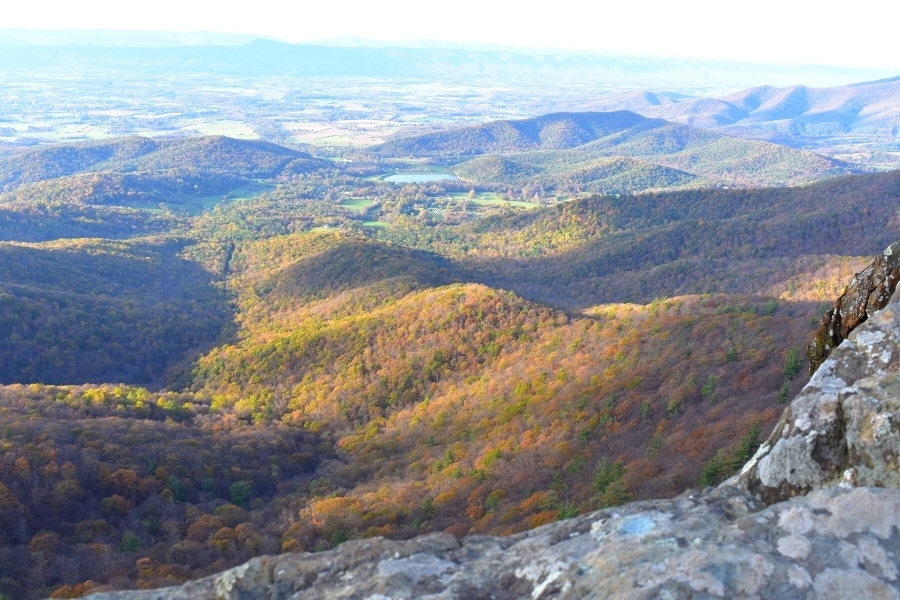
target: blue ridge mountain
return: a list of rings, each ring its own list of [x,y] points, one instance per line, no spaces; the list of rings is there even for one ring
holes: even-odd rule
[[[557,113],[522,120],[505,120],[390,140],[375,151],[383,157],[428,157],[449,160],[472,159],[453,166],[453,170],[462,178],[480,184],[540,185],[546,189],[611,193],[696,187],[797,185],[853,172],[847,164],[809,152],[761,141],[747,140],[657,118],[647,118],[630,111],[619,110],[611,112]],[[647,104],[660,98],[646,94],[643,98]]]
[[[592,101],[580,108],[595,110],[629,110],[651,118],[660,118],[686,125],[714,130],[741,137],[766,140],[868,163],[896,164],[897,159],[885,154],[894,150],[894,138],[900,130],[900,111],[897,100],[900,95],[900,77],[827,88],[799,86],[781,87],[763,86],[750,88],[719,98],[695,98],[647,92],[635,92]]]

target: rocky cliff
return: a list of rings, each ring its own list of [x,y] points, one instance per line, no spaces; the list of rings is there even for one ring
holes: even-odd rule
[[[900,244],[894,244],[846,292],[859,302],[837,303],[830,318],[846,338],[822,364],[763,445],[741,472],[717,488],[684,494],[674,499],[634,503],[585,515],[505,538],[473,536],[458,540],[448,534],[433,534],[406,541],[371,539],[351,541],[330,552],[260,557],[236,568],[172,589],[95,594],[91,600],[177,600],[186,599],[273,600],[330,598],[372,600],[411,598],[455,599],[570,598],[900,598],[900,310],[896,298],[876,314],[869,309],[891,293],[897,279]],[[844,327],[854,319],[867,322],[853,330]]]
[[[815,337],[806,349],[810,364],[811,376],[835,348],[857,327],[886,305],[893,294],[900,275],[900,242],[895,242],[879,256],[875,258],[870,266],[855,276],[844,292],[820,320]]]

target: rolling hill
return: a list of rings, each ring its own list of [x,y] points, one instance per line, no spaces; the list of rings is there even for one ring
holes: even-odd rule
[[[221,196],[250,183],[247,179],[219,173],[168,169],[122,173],[106,171],[76,174],[22,185],[9,192],[0,194],[0,205],[7,204],[33,205],[38,203],[88,205],[121,205],[154,208],[161,202],[180,204],[193,199],[216,195]]]
[[[33,202],[14,202],[0,203],[0,241],[41,242],[70,238],[93,238],[120,239],[153,235],[163,235],[186,225],[185,219],[170,212],[154,211],[106,205],[83,204],[70,202],[48,203],[39,198]]]
[[[537,185],[551,191],[623,193],[648,190],[693,187],[796,185],[852,172],[846,165],[815,154],[764,142],[745,140],[657,119],[647,119],[627,110],[607,113],[557,113],[526,120],[501,121],[389,141],[375,151],[384,157],[439,157],[443,160],[475,157],[452,168],[460,177],[478,184]]]
[[[573,148],[618,133],[629,135],[653,129],[662,125],[661,121],[646,118],[628,111],[618,111],[610,113],[556,113],[530,119],[493,121],[489,123],[393,140],[385,143],[377,149],[379,155],[390,157],[410,156],[415,157],[434,156],[448,159],[486,154],[521,152],[532,150]]]
[[[79,239],[36,244],[0,243],[0,331],[0,383],[122,382],[161,385],[180,361],[188,360],[209,347],[228,327],[230,314],[226,297],[199,266],[178,256],[185,244],[166,239],[139,239],[122,242]]]
[[[135,136],[91,142],[36,147],[0,156],[0,189],[8,191],[18,186],[75,174],[107,172],[119,173],[173,171],[187,173],[213,173],[232,178],[271,178],[276,176],[292,162],[298,160],[305,164],[314,159],[307,154],[263,141],[239,140],[222,136],[193,137],[171,140],[154,140]],[[316,161],[321,166],[327,165],[327,161]]]
[[[900,77],[828,88],[799,86],[783,87],[759,86],[717,98],[688,98],[643,92],[627,94],[596,100],[582,106],[594,110],[629,110],[646,116],[717,131],[740,137],[767,140],[795,147],[810,149],[843,159],[869,164],[897,165],[895,139],[900,129],[900,111],[897,100],[900,95]]]
[[[177,228],[188,229],[187,215],[196,214],[225,201],[254,197],[296,177],[333,168],[331,162],[270,143],[238,140],[220,136],[167,140],[154,140],[138,137],[117,138],[94,142],[43,146],[0,154],[0,241],[42,242],[65,238],[96,237],[116,239],[163,234]]]
[[[379,535],[400,538],[423,532],[510,533],[629,499],[658,498],[720,481],[746,458],[805,379],[800,356],[822,310],[855,271],[895,236],[899,173],[841,177],[799,188],[713,189],[584,198],[546,207],[467,218],[454,224],[402,213],[373,229],[347,217],[342,203],[369,190],[426,197],[427,186],[397,188],[337,171],[310,180],[294,158],[280,171],[290,182],[245,202],[220,203],[202,214],[143,224],[171,228],[164,236],[117,240],[63,239],[36,244],[0,242],[0,417],[0,593],[18,597],[76,596],[93,590],[169,585],[267,553],[330,548],[348,539]],[[14,188],[2,206],[56,206],[74,224],[95,210],[111,215],[97,229],[137,214],[166,215],[94,203],[144,184],[177,194],[168,171],[80,172]],[[573,147],[525,151],[507,157],[603,152],[622,146],[613,134],[583,144],[600,130],[583,125],[540,137],[541,127],[519,135],[531,143]],[[674,156],[707,138],[652,130],[628,139],[632,153],[666,149]],[[638,163],[642,158],[600,158],[592,166],[600,174],[605,160]],[[78,199],[98,177],[88,204]],[[185,195],[203,181],[184,179]]]
[[[577,152],[536,152],[517,155],[479,157],[464,162],[454,167],[454,172],[463,180],[477,184],[505,184],[515,186],[539,186],[548,192],[567,193],[590,192],[612,194],[628,194],[634,191],[676,189],[699,185],[703,180],[687,172],[632,158],[593,156],[589,153]]]

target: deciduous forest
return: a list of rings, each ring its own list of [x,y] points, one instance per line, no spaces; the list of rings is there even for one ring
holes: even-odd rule
[[[799,186],[660,190],[655,180],[619,179],[618,189],[517,178],[391,184],[383,176],[400,168],[407,149],[435,139],[405,141],[331,161],[271,144],[216,137],[164,142],[134,138],[38,148],[0,156],[0,461],[0,598],[75,598],[93,591],[169,585],[215,572],[261,554],[327,550],[348,539],[375,536],[404,538],[430,531],[506,534],[629,500],[668,497],[723,481],[751,455],[808,377],[803,350],[823,313],[852,277],[896,237],[900,174],[845,175]],[[540,159],[541,169],[571,180],[556,154]]]

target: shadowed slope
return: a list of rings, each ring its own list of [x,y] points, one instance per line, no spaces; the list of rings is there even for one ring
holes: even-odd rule
[[[40,245],[0,244],[0,325],[5,333],[0,339],[0,382],[76,383],[101,382],[160,383],[175,364],[210,346],[228,325],[227,299],[200,267],[177,256],[184,244],[158,241],[110,242],[94,240],[74,240]]]
[[[752,293],[764,290],[790,295],[790,285],[820,258],[828,255],[865,256],[888,244],[896,235],[896,203],[900,195],[900,173],[848,177],[801,188],[750,190],[703,190],[622,197],[600,196],[514,216],[489,218],[446,232],[438,228],[415,238],[388,230],[378,235],[453,256],[468,280],[513,290],[529,299],[577,310],[604,302],[648,302],[656,297],[709,292]]]

